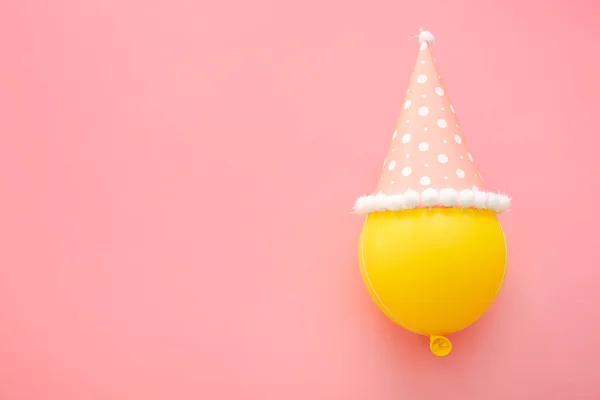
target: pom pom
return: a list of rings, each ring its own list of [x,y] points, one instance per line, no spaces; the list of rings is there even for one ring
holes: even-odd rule
[[[408,189],[403,195],[404,199],[405,206],[408,210],[409,209],[415,208],[419,203],[419,195],[416,191]]]
[[[458,197],[457,201],[459,206],[462,208],[469,208],[473,206],[475,201],[475,194],[472,190],[464,189],[458,193]]]
[[[500,214],[501,213],[509,209],[510,208],[511,200],[508,196],[502,195],[498,196],[500,197],[499,205],[497,210]]]
[[[446,189],[442,189],[440,192],[440,204],[447,207],[451,207],[456,205],[458,200],[458,194],[456,190],[447,188]]]
[[[438,191],[432,188],[428,188],[423,191],[421,195],[421,204],[425,206],[431,207],[437,205],[439,201],[439,195]]]
[[[433,34],[430,32],[425,30],[421,30],[418,36],[418,40],[420,44],[425,44],[423,43],[432,44],[435,42],[435,38]]]
[[[373,206],[375,211],[379,211],[379,212],[388,210],[387,209],[388,204],[388,197],[381,193],[376,194],[378,195],[373,196]]]
[[[494,193],[488,193],[487,205],[489,209],[493,210],[494,211],[498,211],[499,208],[501,204],[501,200],[500,196]]]
[[[388,199],[388,206],[389,210],[393,211],[397,211],[402,209],[406,207],[405,206],[404,197],[401,195],[390,195]]]
[[[487,207],[488,197],[486,193],[484,192],[477,192],[476,194],[475,192],[474,202],[474,206],[477,208],[484,209]]]
[[[372,204],[372,203],[369,196],[362,196],[356,200],[354,208],[354,211],[359,214],[366,214],[370,211]]]

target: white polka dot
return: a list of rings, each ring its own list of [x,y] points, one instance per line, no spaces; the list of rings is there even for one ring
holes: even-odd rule
[[[447,140],[446,141],[445,139],[441,141],[445,144],[447,143]]]
[[[461,169],[460,168],[456,170],[456,174],[460,179],[461,177],[461,179],[465,177],[465,172]]]
[[[448,176],[444,176],[444,180],[447,180],[448,178]]]
[[[441,111],[444,111],[444,107],[441,107]]]
[[[464,158],[461,154],[460,159],[464,159]]]
[[[456,126],[457,129],[459,126],[458,122],[455,126]]]
[[[405,157],[405,158],[409,158],[410,156],[410,154],[406,154]]]
[[[388,168],[390,171],[394,169],[396,165],[396,163],[393,159],[389,164]]]
[[[411,139],[411,135],[409,133],[405,133],[402,137],[402,141],[404,144],[408,143]]]
[[[394,131],[393,133],[392,140],[394,140],[397,136],[397,131]]]
[[[468,152],[468,157],[471,162],[473,162],[473,158],[470,152]]]
[[[417,77],[417,82],[419,83],[423,83],[427,82],[427,76],[424,74],[422,74]]]
[[[453,106],[451,105],[449,106],[453,114],[454,112],[455,114],[455,110]]]
[[[435,89],[435,93],[439,95],[439,96],[443,96],[444,95],[444,91],[443,88],[439,87],[436,87]]]
[[[407,100],[404,104],[404,109],[406,109],[410,108],[411,104],[412,104],[411,100]]]
[[[428,186],[431,182],[431,181],[430,177],[426,176],[422,176],[420,180],[421,185],[426,186]]]
[[[426,142],[422,142],[418,144],[418,149],[423,152],[428,150],[429,148],[429,144]]]
[[[426,127],[425,126],[424,131],[428,131],[428,127]]]
[[[443,164],[447,163],[448,161],[448,156],[444,154],[439,154],[438,157],[438,161]]]
[[[423,106],[419,108],[418,113],[421,116],[425,116],[429,114],[429,110],[428,107],[424,106]]]
[[[422,98],[426,98],[426,94],[422,94]]]
[[[420,62],[422,63],[420,64],[425,64],[425,60],[424,60]]]
[[[407,176],[409,176],[412,172],[412,171],[411,167],[404,167],[402,171],[402,175],[406,177]]]
[[[426,167],[428,167],[428,164],[426,163],[423,165]]]
[[[421,42],[420,50],[422,51],[426,49],[427,49],[427,42],[423,42],[422,44]]]
[[[457,134],[454,135],[454,140],[457,144],[461,144],[462,142],[462,141],[461,137]]]
[[[391,182],[392,186],[394,183],[393,179]]]
[[[395,152],[395,148],[391,148],[393,149],[390,151]]]
[[[445,128],[447,127],[447,123],[445,119],[441,118],[437,120],[437,125],[441,128]]]
[[[411,121],[408,119],[407,118],[406,123],[409,123]]]

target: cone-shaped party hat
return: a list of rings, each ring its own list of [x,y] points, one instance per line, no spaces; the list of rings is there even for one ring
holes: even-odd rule
[[[469,151],[455,111],[433,58],[431,47],[434,41],[433,34],[422,30],[419,35],[420,49],[396,126],[375,194],[361,197],[356,201],[355,210],[359,213],[366,213],[384,211],[395,211],[420,207],[453,207],[487,209],[501,213],[510,207],[510,200],[507,196],[485,191],[481,177],[472,155]]]

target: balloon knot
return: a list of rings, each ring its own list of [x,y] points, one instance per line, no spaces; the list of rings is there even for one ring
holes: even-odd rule
[[[430,337],[430,349],[435,356],[442,357],[447,356],[452,350],[452,345],[449,339],[443,336],[438,336],[434,335]]]

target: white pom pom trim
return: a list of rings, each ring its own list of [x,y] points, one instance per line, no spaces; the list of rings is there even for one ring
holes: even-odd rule
[[[458,203],[458,194],[456,190],[455,189],[451,189],[445,188],[447,189],[442,189],[440,192],[440,205],[447,207],[453,207],[457,205]]]
[[[459,191],[457,202],[459,207],[464,208],[469,208],[473,207],[475,199],[475,192],[472,190],[466,189]]]
[[[478,190],[476,193],[475,191],[474,207],[477,208],[481,209],[485,209],[487,208],[488,198],[488,193],[484,192],[479,192]]]
[[[404,194],[403,196],[405,204],[405,208],[407,209],[411,209],[416,208],[419,204],[420,198],[419,193],[413,190],[407,190]]]
[[[404,196],[400,195],[390,195],[389,198],[389,207],[391,211],[397,211],[401,210],[405,208],[405,205]]]
[[[421,204],[427,207],[432,207],[438,204],[440,200],[439,192],[435,189],[431,188],[427,188],[422,192],[421,197]]]
[[[511,200],[508,196],[496,193],[479,191],[475,186],[473,189],[464,189],[458,192],[454,189],[446,188],[439,191],[435,189],[429,188],[420,193],[410,189],[403,194],[386,195],[380,193],[375,195],[363,196],[356,200],[354,211],[358,214],[366,214],[374,212],[395,211],[406,210],[418,208],[447,207],[484,209],[501,213],[509,209],[511,204]]]

